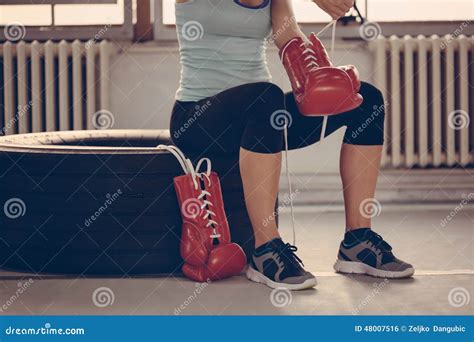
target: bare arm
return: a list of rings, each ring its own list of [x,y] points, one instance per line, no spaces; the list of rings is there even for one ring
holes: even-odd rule
[[[306,40],[306,38],[304,34],[301,30],[295,18],[292,2],[292,0],[278,0],[276,1],[272,1],[271,10],[272,23],[272,27],[273,33],[272,38],[276,46],[280,49],[287,42],[293,38],[299,36]]]
[[[354,0],[313,0],[320,8],[330,15],[333,19],[337,19],[345,15],[350,9],[354,4]]]
[[[280,48],[291,39],[298,36],[306,39],[297,22],[296,21],[291,0],[280,0],[276,1],[272,1],[272,5],[271,9],[273,37],[272,37],[277,47]],[[346,14],[354,4],[354,0],[313,0],[320,8],[330,15],[334,20]]]

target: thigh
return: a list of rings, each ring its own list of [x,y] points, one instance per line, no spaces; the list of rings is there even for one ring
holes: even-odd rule
[[[261,101],[265,101],[267,93],[275,92],[275,85],[265,82],[259,82],[240,85],[226,90],[214,96],[195,102],[183,102],[177,101],[173,109],[170,126],[173,142],[184,151],[196,154],[235,154],[239,152],[243,134],[249,121],[253,120],[255,115],[255,109]]]
[[[233,142],[229,135],[225,134],[232,129],[232,121],[230,116],[225,113],[224,108],[225,104],[216,101],[212,98],[207,98],[196,102],[186,102],[176,101],[172,113],[170,125],[170,130],[173,142],[178,147],[186,153],[205,155],[208,153],[225,153],[231,150]]]

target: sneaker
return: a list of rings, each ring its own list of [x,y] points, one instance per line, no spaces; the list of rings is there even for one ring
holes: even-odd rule
[[[403,278],[412,276],[414,272],[413,266],[395,257],[392,252],[392,247],[379,235],[369,228],[363,228],[347,232],[344,239],[341,243],[337,260],[334,266],[336,272],[344,273],[367,274],[375,277],[390,278]]]
[[[287,243],[285,245],[281,239],[277,238],[258,248],[253,254],[251,263],[248,268],[246,274],[248,279],[258,283],[262,283],[272,288],[285,288],[291,290],[299,290],[311,288],[317,285],[317,281],[314,275],[304,270],[302,260],[296,256],[297,247]]]

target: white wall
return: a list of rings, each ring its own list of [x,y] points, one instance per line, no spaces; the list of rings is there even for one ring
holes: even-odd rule
[[[124,46],[122,52],[113,59],[112,63],[110,84],[111,94],[111,110],[115,117],[116,121],[114,128],[167,129],[172,106],[174,102],[174,94],[178,85],[180,72],[178,50],[176,44],[164,45],[157,42],[128,46]],[[312,146],[290,154],[291,164],[291,171],[295,173],[311,172],[317,169],[321,172],[338,172],[338,155],[344,129],[341,129],[323,142],[322,146]],[[338,42],[332,60],[337,64],[356,64],[361,74],[361,78],[365,80],[371,80],[372,57],[364,43],[356,43]],[[276,48],[270,48],[268,52],[268,61],[270,70],[273,76],[273,81],[286,91],[291,89],[285,72],[280,62]]]

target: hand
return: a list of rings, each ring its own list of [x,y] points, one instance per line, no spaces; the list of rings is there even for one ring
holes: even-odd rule
[[[337,19],[343,16],[351,9],[354,4],[354,0],[313,0],[320,8],[330,15],[333,19]]]

